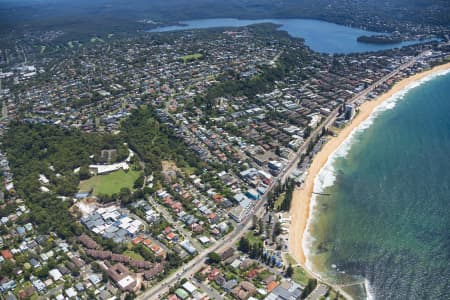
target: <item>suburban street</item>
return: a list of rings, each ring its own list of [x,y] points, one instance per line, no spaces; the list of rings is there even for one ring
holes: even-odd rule
[[[297,150],[296,154],[287,164],[276,178],[272,182],[268,187],[265,193],[250,212],[246,218],[226,237],[219,240],[209,248],[202,251],[192,260],[188,263],[182,266],[181,270],[171,275],[137,297],[139,299],[159,299],[160,296],[168,292],[170,286],[183,278],[191,278],[203,265],[208,253],[213,252],[221,252],[237,243],[241,237],[245,235],[252,224],[251,220],[253,215],[260,217],[263,215],[265,209],[264,204],[266,203],[268,194],[277,186],[284,183],[292,172],[296,169],[301,155],[306,152],[310,144],[316,140],[322,132],[322,129],[330,127],[334,122],[339,113],[339,107],[334,109],[320,125],[312,131],[310,135],[304,142],[301,147]],[[413,58],[396,69],[353,97],[348,103],[352,104],[363,99],[375,89],[386,81],[394,77],[400,72],[416,63],[423,55],[423,53]]]
[[[185,238],[183,239],[189,240],[192,245],[197,249],[197,251],[202,248],[198,241],[190,236],[190,234],[185,228],[181,226],[174,220],[173,220],[172,216],[164,206],[160,204],[152,198],[150,197],[147,198],[149,202],[157,211],[163,215],[163,216],[171,225],[173,227]]]
[[[419,295],[421,299],[450,298],[445,279],[448,262],[441,224],[450,187],[437,181],[450,175],[450,145],[447,141],[450,101],[450,51],[450,0],[361,0],[285,1],[232,0],[108,1],[0,0],[0,166],[2,190],[0,197],[0,299],[281,300],[355,300],[361,298],[395,298],[399,295]],[[413,237],[424,239],[424,227],[426,243],[421,243],[421,264],[392,264],[391,258],[415,262]],[[422,205],[424,186],[428,189],[433,205]],[[414,223],[425,218],[432,220],[421,227]],[[373,269],[372,260],[381,254],[381,258]]]

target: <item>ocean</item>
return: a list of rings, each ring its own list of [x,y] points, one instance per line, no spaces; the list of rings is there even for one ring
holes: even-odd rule
[[[369,119],[361,124],[330,158],[315,180],[315,191],[330,194],[313,199],[311,209],[313,215],[303,242],[308,267],[328,281],[339,285],[356,299],[450,299],[450,73],[430,76],[397,94],[382,104]]]

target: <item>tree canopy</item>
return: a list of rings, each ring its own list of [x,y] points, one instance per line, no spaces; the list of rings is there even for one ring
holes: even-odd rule
[[[82,166],[84,176],[88,164],[97,162],[100,158],[101,149],[119,149],[117,159],[122,159],[128,152],[123,150],[123,140],[119,137],[107,134],[89,134],[73,129],[67,129],[51,125],[20,123],[12,123],[4,138],[3,147],[7,154],[14,177],[15,187],[19,196],[25,199],[30,209],[30,219],[38,225],[41,232],[55,231],[61,236],[68,236],[81,231],[80,225],[74,222],[69,212],[71,201],[62,200],[56,196],[72,196],[77,192],[80,178],[73,172],[75,168]],[[40,173],[50,180],[45,186],[49,189],[48,193],[41,190],[42,185],[39,181]]]
[[[152,108],[146,107],[134,111],[130,117],[122,124],[122,134],[129,145],[141,158],[146,164],[147,171],[161,171],[161,160],[174,160],[178,167],[197,166],[201,163],[193,153],[188,150],[180,139],[176,137],[171,129],[164,124],[160,123],[156,117],[156,113]]]

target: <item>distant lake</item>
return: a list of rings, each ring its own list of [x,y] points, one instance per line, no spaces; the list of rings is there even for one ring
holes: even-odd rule
[[[254,24],[271,23],[281,25],[279,29],[286,31],[293,37],[303,38],[307,46],[316,52],[327,53],[342,53],[340,54],[354,53],[392,49],[425,42],[423,41],[407,41],[395,44],[381,45],[361,43],[357,41],[357,37],[364,35],[379,35],[380,33],[368,31],[327,22],[323,21],[308,19],[259,19],[251,20],[227,18],[214,18],[212,19],[206,19],[183,21],[179,23],[184,25],[167,26],[149,30],[149,32],[162,32],[223,27],[240,27]]]

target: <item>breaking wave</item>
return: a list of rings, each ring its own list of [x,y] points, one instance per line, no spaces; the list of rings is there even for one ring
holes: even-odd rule
[[[336,160],[347,156],[352,146],[358,139],[361,134],[370,127],[381,113],[392,109],[413,89],[423,84],[436,78],[450,73],[450,69],[431,74],[421,79],[411,83],[401,90],[397,92],[376,107],[370,116],[355,128],[341,144],[328,158],[326,163],[314,179],[314,192],[321,193],[327,188],[333,186],[336,179],[335,164]],[[306,260],[306,268],[320,277],[315,270],[310,258],[312,253],[311,249],[315,240],[311,232],[311,228],[312,222],[316,219],[313,217],[317,211],[317,205],[316,196],[314,193],[311,197],[309,216],[303,237],[302,244],[303,250]],[[374,300],[375,296],[374,292],[370,285],[369,281],[365,279],[365,284],[368,300]]]

